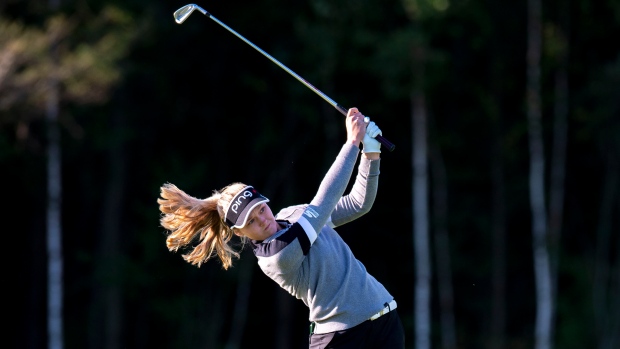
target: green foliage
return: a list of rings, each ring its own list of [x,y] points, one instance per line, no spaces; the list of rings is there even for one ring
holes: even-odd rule
[[[414,21],[436,18],[450,8],[451,2],[448,0],[402,0],[403,7],[404,7],[410,19]]]
[[[0,17],[0,92],[2,96],[0,103],[1,120],[7,121],[12,118],[15,123],[15,110],[17,106],[26,104],[38,106],[42,105],[41,95],[46,87],[40,81],[42,77],[40,71],[46,63],[45,58],[49,48],[47,38],[41,29],[29,27],[19,22]],[[8,113],[9,109],[13,112]]]
[[[113,88],[120,81],[122,73],[119,63],[126,57],[131,43],[139,33],[138,24],[119,8],[107,7],[94,20],[73,18],[62,13],[49,17],[41,27],[12,20],[6,17],[0,18],[0,88],[0,122],[15,127],[26,127],[35,120],[43,118],[49,93],[53,85],[59,85],[61,103],[68,105],[100,104],[108,101]]]

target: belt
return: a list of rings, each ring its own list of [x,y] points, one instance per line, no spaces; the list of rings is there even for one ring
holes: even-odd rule
[[[385,303],[385,307],[381,310],[375,314],[371,316],[369,320],[373,321],[385,314],[386,314],[392,310],[396,309],[397,308],[397,304],[395,300],[393,300],[388,303]]]

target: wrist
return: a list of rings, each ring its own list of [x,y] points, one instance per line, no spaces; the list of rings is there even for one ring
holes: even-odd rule
[[[380,152],[370,152],[366,153],[363,153],[363,155],[366,159],[371,160],[376,160],[380,159]]]
[[[350,144],[354,145],[358,147],[360,146],[361,141],[357,140],[350,140],[350,139],[344,144]]]

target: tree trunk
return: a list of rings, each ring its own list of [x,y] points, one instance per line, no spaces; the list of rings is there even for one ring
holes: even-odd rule
[[[562,48],[558,53],[558,66],[555,76],[554,122],[550,188],[549,211],[549,243],[552,284],[552,297],[556,300],[559,263],[560,240],[562,229],[564,201],[564,189],[566,165],[567,131],[568,100],[568,74],[567,70],[568,50],[568,4],[562,3],[560,11],[559,35],[556,39]],[[552,312],[551,325],[555,327],[555,312]]]
[[[429,349],[431,345],[430,331],[431,269],[428,214],[428,191],[426,113],[425,97],[421,83],[411,94],[412,114],[412,130],[413,146],[412,150],[413,184],[413,208],[414,230],[413,235],[415,258],[415,286],[414,305],[415,331],[414,336],[416,349]],[[424,73],[422,48],[414,46],[413,57],[413,81],[423,81]]]
[[[618,165],[618,158],[610,154],[608,159],[606,173],[602,188],[601,203],[597,233],[595,261],[595,267],[592,296],[595,320],[595,326],[597,330],[598,348],[603,349],[617,348],[620,340],[620,296],[620,267],[616,264],[615,271],[613,265],[614,261],[613,254],[613,226],[614,208],[618,210],[620,203],[618,199],[618,194],[620,171],[620,165]],[[618,252],[615,263],[620,264],[617,259],[620,254],[620,240],[616,235]]]
[[[94,273],[92,280],[92,299],[90,312],[89,335],[89,348],[105,348],[116,349],[122,347],[121,339],[122,317],[121,272],[122,255],[120,244],[121,229],[120,224],[124,201],[123,194],[125,171],[125,154],[121,140],[114,139],[107,149],[108,162],[105,187],[100,219],[102,227],[97,232],[96,246],[97,250],[93,265]],[[120,124],[123,117],[119,112],[114,112],[109,119],[111,123],[109,134],[122,134]]]
[[[541,11],[542,5],[540,0],[528,0],[528,8],[527,69],[526,105],[527,111],[529,140],[530,160],[529,186],[532,217],[533,251],[536,293],[535,349],[550,349],[552,345],[552,323],[553,303],[551,287],[550,262],[547,247],[547,221],[545,203],[544,168],[544,155],[542,134],[541,111],[540,63],[542,42],[542,26]]]
[[[63,348],[63,321],[62,317],[63,309],[63,270],[62,247],[61,214],[62,189],[61,182],[61,165],[60,134],[58,122],[58,85],[53,81],[48,96],[47,108],[48,128],[48,143],[47,147],[48,153],[47,163],[48,179],[47,235],[48,271],[48,343],[50,349],[58,349]]]
[[[456,349],[456,339],[455,320],[453,308],[454,299],[453,294],[450,249],[450,241],[447,226],[448,215],[447,212],[448,207],[447,182],[445,166],[439,146],[435,145],[430,154],[432,181],[433,185],[434,221],[435,232],[434,237],[436,256],[439,299],[440,311],[441,341],[443,349]]]
[[[251,253],[243,253],[241,255],[246,257],[239,260],[237,289],[233,314],[231,321],[231,327],[229,337],[225,349],[237,349],[241,348],[243,335],[246,325],[253,272],[253,268],[255,261],[255,256]]]
[[[504,93],[505,89],[505,66],[503,62],[505,51],[500,51],[504,40],[500,30],[494,32],[492,44],[499,49],[494,50],[493,64],[489,64],[491,80],[491,105],[489,118],[491,125],[490,167],[491,187],[491,200],[492,204],[491,215],[491,261],[492,266],[491,277],[491,299],[490,330],[488,346],[491,349],[505,349],[506,333],[506,205],[505,199],[504,146],[503,121],[505,117]],[[499,3],[491,2],[493,22],[499,27],[505,19],[505,11]]]
[[[59,84],[56,77],[50,77],[46,109],[46,115],[48,123],[47,166],[47,178],[48,182],[47,199],[47,239],[48,267],[48,319],[47,323],[48,335],[48,349],[64,349],[63,332],[63,270],[61,216],[62,187],[60,133],[58,121],[59,109]],[[52,64],[58,65],[58,41],[52,37],[50,53]],[[52,11],[56,10],[59,6],[59,0],[50,0],[49,6]]]
[[[506,303],[506,225],[505,218],[506,214],[505,201],[505,191],[502,155],[500,118],[493,122],[493,137],[495,140],[492,151],[491,158],[492,204],[492,286],[491,309],[490,340],[489,345],[491,349],[501,349],[505,347]]]
[[[98,271],[96,275],[100,276],[97,287],[101,290],[103,308],[101,316],[103,316],[101,329],[103,336],[101,343],[105,349],[119,349],[123,347],[122,338],[123,317],[122,272],[123,255],[121,242],[122,238],[121,220],[123,211],[125,179],[125,154],[124,143],[122,139],[113,138],[108,150],[109,171],[102,210],[102,229],[99,233],[99,245]],[[116,111],[111,116],[111,135],[122,134],[124,117],[120,112]]]

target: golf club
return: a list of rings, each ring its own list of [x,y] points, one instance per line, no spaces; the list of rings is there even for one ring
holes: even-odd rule
[[[283,69],[317,94],[343,114],[346,116],[348,110],[337,103],[297,74],[284,65],[267,53],[258,47],[225,24],[213,16],[208,12],[196,4],[189,4],[180,8],[174,12],[174,16],[176,23],[181,24],[196,10],[207,16],[252,47]],[[375,138],[386,148],[392,152],[396,146],[381,135],[377,135]],[[368,123],[369,118],[365,119]]]

